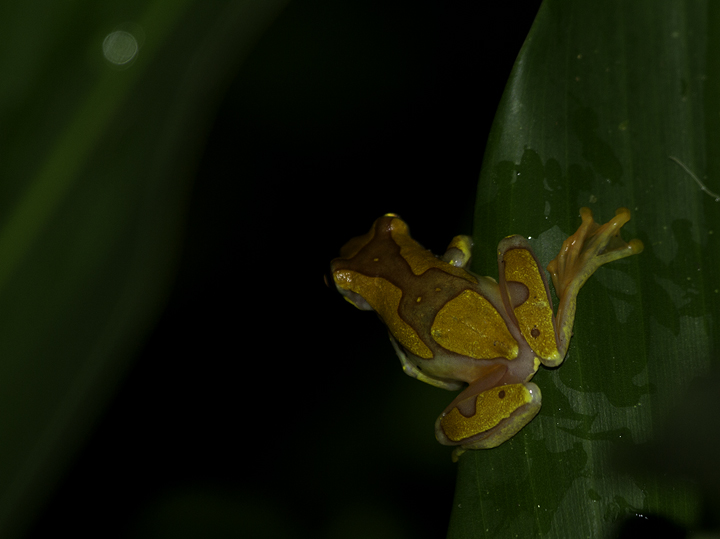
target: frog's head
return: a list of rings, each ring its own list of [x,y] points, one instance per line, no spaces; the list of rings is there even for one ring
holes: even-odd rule
[[[379,277],[382,269],[387,270],[389,260],[397,257],[399,249],[393,238],[399,235],[409,235],[408,226],[395,214],[388,213],[375,221],[369,231],[365,234],[351,239],[341,248],[339,257],[331,261],[331,276],[336,288],[345,299],[356,307],[362,310],[374,310],[367,300],[371,296],[377,296],[377,290],[373,279]]]
[[[352,260],[364,249],[363,255],[372,259],[377,265],[377,257],[381,255],[388,255],[387,250],[388,244],[392,244],[391,250],[394,255],[396,248],[396,244],[392,239],[401,236],[409,236],[409,229],[406,223],[396,214],[389,213],[375,220],[369,231],[365,234],[353,238],[346,243],[340,250],[340,258],[333,260],[331,264],[341,259]]]
[[[356,307],[361,310],[374,310],[370,304],[363,298],[361,294],[354,291],[349,287],[353,287],[354,276],[352,271],[339,269],[331,268],[332,276],[333,281],[338,292],[342,295],[344,299]]]

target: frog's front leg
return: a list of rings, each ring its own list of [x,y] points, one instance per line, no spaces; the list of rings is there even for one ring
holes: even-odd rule
[[[640,240],[634,239],[627,243],[620,237],[620,230],[630,219],[630,211],[626,208],[616,209],[616,216],[607,223],[600,225],[594,221],[590,208],[581,208],[580,213],[583,222],[575,233],[565,241],[559,254],[548,266],[556,292],[559,298],[559,304],[556,320],[556,328],[559,340],[560,355],[565,356],[571,335],[575,316],[577,295],[581,287],[594,272],[603,264],[642,252],[644,246]]]
[[[389,333],[390,340],[401,363],[404,372],[411,377],[439,388],[450,390],[457,390],[464,386],[463,382],[444,380],[432,377],[423,373],[422,370],[409,360],[405,351],[394,337]]]
[[[454,237],[448,246],[446,251],[442,258],[443,261],[459,268],[467,268],[470,262],[473,243],[471,236],[459,235]]]

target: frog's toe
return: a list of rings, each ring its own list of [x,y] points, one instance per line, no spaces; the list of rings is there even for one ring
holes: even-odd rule
[[[631,219],[630,211],[626,208],[619,208],[614,218],[602,225],[595,222],[591,210],[587,208],[581,208],[580,213],[583,221],[578,230],[565,241],[559,254],[547,267],[551,275],[557,293],[560,298],[569,290],[578,289],[592,274],[597,268],[604,264],[642,252],[644,246],[640,240],[634,239],[629,242],[625,242],[620,235],[621,228]]]

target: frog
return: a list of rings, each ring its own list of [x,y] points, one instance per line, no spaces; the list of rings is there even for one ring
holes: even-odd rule
[[[473,273],[470,269],[473,241],[469,235],[454,236],[442,257],[437,257],[411,237],[408,226],[397,214],[389,213],[375,220],[369,232],[348,241],[340,250],[340,256],[331,261],[331,276],[335,287],[346,300],[359,309],[375,311],[388,330],[391,343],[406,374],[430,385],[453,391],[461,390],[435,421],[435,436],[441,444],[454,447],[451,459],[456,462],[465,451],[495,448],[514,436],[539,413],[542,399],[541,390],[531,380],[541,365],[552,369],[563,364],[572,335],[579,289],[601,265],[643,252],[643,243],[636,238],[626,243],[619,233],[632,216],[627,208],[618,208],[613,219],[602,225],[595,223],[591,209],[584,207],[579,211],[582,222],[576,232],[564,241],[558,255],[547,266],[558,300],[558,307],[555,313],[546,274],[526,238],[519,235],[507,236],[499,242],[497,249],[498,279]]]

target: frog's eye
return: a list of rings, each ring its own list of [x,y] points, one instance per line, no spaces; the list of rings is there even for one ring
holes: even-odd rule
[[[539,388],[533,383],[519,383],[498,386],[479,392],[472,392],[472,385],[462,393],[443,413],[436,422],[436,436],[439,442],[445,445],[459,445],[464,448],[481,449],[496,447],[515,434],[534,418],[541,406],[541,394]]]
[[[368,310],[366,311],[374,310],[372,306],[359,294],[356,293],[349,290],[342,289],[338,287],[338,291],[340,292],[344,299],[360,310]]]
[[[375,310],[360,292],[370,295],[374,290],[374,286],[366,284],[368,280],[365,276],[349,270],[338,270],[331,268],[332,273],[331,278],[337,291],[343,296],[345,300],[352,304],[360,310]]]

